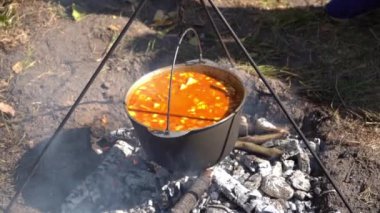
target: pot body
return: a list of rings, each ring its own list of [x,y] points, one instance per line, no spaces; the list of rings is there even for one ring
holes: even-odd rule
[[[191,63],[177,65],[174,71],[183,71],[190,70],[203,72],[212,75],[229,83],[242,95],[242,100],[238,107],[233,112],[223,119],[212,125],[204,128],[192,130],[184,132],[171,132],[167,135],[161,133],[153,132],[130,116],[127,109],[128,118],[129,117],[144,150],[151,159],[170,170],[179,171],[193,171],[205,169],[216,164],[231,152],[237,139],[240,122],[240,117],[243,104],[245,100],[245,90],[241,80],[231,72],[219,67],[214,63],[208,61],[200,64],[195,64]],[[131,92],[141,84],[149,80],[151,76],[164,72],[170,71],[170,67],[166,67],[149,73],[138,80],[128,91],[126,101]]]

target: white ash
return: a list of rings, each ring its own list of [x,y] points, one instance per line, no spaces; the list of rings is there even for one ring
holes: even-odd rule
[[[274,175],[269,175],[265,177],[264,176],[260,189],[266,194],[270,196],[275,198],[279,198],[287,200],[293,197],[294,191],[294,190],[291,186],[291,185],[286,182],[285,178],[276,176]]]
[[[134,152],[134,148],[124,141],[118,140],[115,144],[109,151],[102,162],[95,171],[86,178],[66,199],[61,208],[61,212],[98,212],[123,212],[127,213],[134,212],[155,212],[166,211],[172,207],[178,200],[191,184],[196,177],[192,176],[176,177],[180,175],[171,174],[155,164],[142,159],[143,154],[139,152]]]
[[[280,140],[274,140],[266,143],[266,147],[275,147],[284,150],[285,154],[279,159],[266,159],[241,151],[235,151],[218,165],[218,172],[223,169],[230,174],[233,179],[239,181],[247,190],[260,192],[262,196],[250,197],[246,197],[242,200],[238,200],[233,196],[235,192],[229,193],[215,187],[216,183],[213,183],[208,193],[210,197],[208,204],[201,208],[197,207],[197,211],[202,212],[245,212],[251,208],[254,213],[267,212],[304,212],[309,213],[318,211],[318,208],[311,202],[314,198],[318,197],[321,192],[321,179],[317,177],[313,177],[309,175],[311,171],[310,163],[312,159],[309,151],[304,148],[303,142],[291,136],[286,139]],[[212,205],[221,205],[229,209],[227,211],[213,208]],[[316,146],[319,150],[319,141]],[[318,139],[313,139],[313,141],[318,141]],[[210,205],[211,210],[208,210]],[[276,192],[273,191],[277,188]]]
[[[301,141],[294,137],[290,136],[285,139],[268,141],[264,146],[275,147],[284,151],[284,155],[279,159],[266,159],[241,151],[234,150],[224,159],[214,167],[213,182],[207,192],[202,196],[193,212],[219,213],[224,212],[287,212],[304,212],[309,213],[319,211],[312,201],[316,198],[323,195],[320,178],[310,176],[311,170],[310,164],[313,160]],[[168,212],[183,195],[197,177],[196,174],[181,175],[169,173],[166,169],[152,162],[148,161],[132,129],[123,128],[112,132],[106,136],[107,141],[112,142],[118,140],[112,148],[106,153],[103,161],[93,173],[67,197],[66,201],[62,206],[62,212],[109,212],[120,213],[143,212]],[[313,139],[310,143],[315,151],[319,151],[320,139]],[[283,187],[274,194],[273,190],[277,187]]]
[[[280,177],[282,176],[283,168],[282,170],[282,165],[280,161],[276,161],[274,164],[272,171],[272,175]]]
[[[292,175],[291,175],[289,179],[290,179],[291,185],[296,189],[298,189],[304,191],[309,191],[311,187],[310,181],[307,176],[306,174],[299,170],[295,170]]]
[[[245,155],[242,157],[242,161],[243,163],[250,171],[255,172],[259,172],[262,176],[266,176],[272,173],[272,169],[271,165],[269,161],[258,157],[254,155]]]

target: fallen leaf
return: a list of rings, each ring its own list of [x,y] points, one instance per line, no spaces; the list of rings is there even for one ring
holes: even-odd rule
[[[77,5],[73,3],[72,6],[72,16],[75,21],[79,21],[85,17],[86,15],[84,11],[80,9]]]
[[[2,112],[9,115],[13,117],[15,116],[15,111],[13,107],[8,104],[4,103],[5,102],[0,102],[0,112]]]
[[[165,13],[163,10],[157,10],[153,18],[153,22],[155,22],[150,26],[156,27],[169,26],[174,24],[175,22],[173,18],[171,18],[167,15]]]
[[[12,70],[17,74],[21,73],[23,70],[24,69],[22,61],[20,61],[16,62],[12,67]]]
[[[7,81],[3,79],[0,79],[0,89],[3,88],[5,88],[9,85]]]
[[[120,25],[116,25],[112,24],[108,26],[107,29],[112,31],[115,32],[119,32],[120,30]]]
[[[106,126],[108,123],[108,119],[106,115],[102,115],[101,122],[103,126]]]
[[[166,18],[165,14],[163,10],[157,10],[153,18],[153,21],[156,22],[160,22],[166,19]]]

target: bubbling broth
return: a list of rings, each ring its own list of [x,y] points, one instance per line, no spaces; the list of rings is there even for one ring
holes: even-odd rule
[[[169,131],[180,131],[196,129],[209,126],[219,121],[227,116],[236,109],[241,102],[243,94],[239,94],[233,86],[224,81],[215,78],[203,73],[192,71],[179,71],[173,73],[171,94]],[[154,76],[148,81],[135,88],[127,97],[126,106],[130,116],[140,123],[152,130],[158,130],[162,131],[166,129],[167,117],[166,118],[170,72],[166,72]]]

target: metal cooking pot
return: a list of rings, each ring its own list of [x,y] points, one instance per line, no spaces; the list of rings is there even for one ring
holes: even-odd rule
[[[174,66],[179,47],[186,33],[190,31],[194,31],[199,43],[199,39],[194,29],[188,28],[182,35],[176,50],[172,66],[161,68],[153,71],[143,76],[132,85],[127,92],[125,100],[132,94],[134,90],[151,79],[154,76],[167,72],[179,72],[194,71],[203,73],[215,78],[228,82],[242,97],[241,102],[233,112],[223,119],[212,125],[198,129],[186,131],[167,131],[152,131],[136,120],[129,114],[128,107],[128,102],[125,103],[127,115],[130,119],[138,137],[144,150],[151,159],[170,170],[181,171],[188,171],[201,170],[213,166],[231,152],[237,139],[241,113],[245,98],[245,89],[241,80],[234,74],[210,61],[202,59],[202,52],[199,44],[200,55],[200,59],[191,61],[184,64],[179,64]],[[169,93],[169,103],[170,101],[170,91]]]

